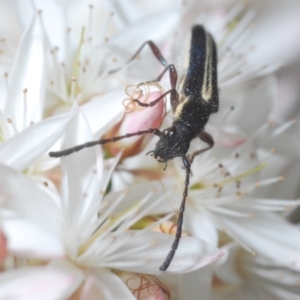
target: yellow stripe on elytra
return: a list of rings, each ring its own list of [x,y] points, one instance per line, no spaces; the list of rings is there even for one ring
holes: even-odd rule
[[[213,72],[212,63],[212,40],[208,33],[206,31],[206,55],[204,69],[204,75],[202,85],[201,93],[202,97],[205,101],[209,101],[211,99],[213,90],[212,83],[212,70]]]

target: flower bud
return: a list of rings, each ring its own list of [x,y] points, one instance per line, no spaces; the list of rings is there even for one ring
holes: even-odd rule
[[[102,137],[105,138],[109,138],[117,136],[121,136],[128,133],[132,133],[143,130],[146,130],[150,128],[159,128],[161,125],[163,120],[165,109],[165,105],[163,100],[158,102],[158,103],[151,107],[142,107],[135,103],[133,111],[127,112],[124,115],[121,121],[117,124]],[[133,137],[123,139],[116,142],[109,143],[104,145],[105,151],[111,156],[116,156],[122,149],[123,151],[122,159],[135,155],[142,151],[147,144],[150,140],[154,134],[144,134],[144,135]],[[138,100],[143,103],[149,103],[157,99],[163,93],[159,92],[151,92],[148,96],[143,96]]]

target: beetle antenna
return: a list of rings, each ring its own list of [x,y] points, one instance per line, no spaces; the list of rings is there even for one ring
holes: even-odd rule
[[[100,145],[108,143],[117,141],[122,139],[129,138],[133,136],[141,135],[145,134],[152,133],[160,137],[162,132],[158,129],[154,128],[155,129],[151,129],[140,131],[138,131],[134,133],[128,133],[128,134],[107,139],[103,139],[101,140],[88,142],[71,148],[60,151],[53,152],[49,152],[49,156],[52,157],[60,157],[69,155],[75,152],[77,152],[85,148],[92,147],[96,145]]]

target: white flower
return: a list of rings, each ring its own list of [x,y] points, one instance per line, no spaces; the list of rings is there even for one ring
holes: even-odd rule
[[[55,290],[58,283],[51,280],[56,274],[62,278],[64,287],[48,299],[60,299],[72,294],[82,283],[83,278],[92,277],[98,290],[103,295],[103,299],[119,299],[121,294],[123,299],[134,299],[130,292],[117,276],[109,271],[115,269],[141,273],[160,274],[159,267],[168,252],[173,241],[173,236],[153,232],[148,228],[137,231],[132,231],[128,229],[149,211],[151,207],[155,206],[166,197],[159,198],[146,209],[146,205],[153,194],[152,188],[143,190],[143,196],[139,198],[132,194],[138,201],[134,206],[115,217],[111,217],[112,213],[128,192],[124,191],[122,196],[117,195],[111,203],[105,198],[101,202],[101,192],[106,190],[108,182],[106,176],[102,177],[102,187],[98,182],[95,166],[96,153],[94,149],[88,149],[84,152],[75,154],[62,160],[62,167],[64,171],[61,189],[61,198],[50,196],[21,174],[5,166],[1,166],[0,171],[1,184],[2,218],[1,226],[7,239],[7,249],[21,260],[27,257],[29,264],[33,260],[38,260],[49,263],[43,269],[45,275],[39,279],[41,267],[36,267],[0,273],[0,295],[27,297],[39,292],[36,286],[37,282],[45,282]],[[218,249],[206,243],[191,237],[183,237],[180,246],[167,272],[173,273],[193,271],[213,261],[222,255]],[[93,138],[84,116],[79,114],[68,127],[63,147],[67,147],[72,144],[80,143],[88,137]],[[27,280],[22,279],[24,274],[28,274]],[[98,156],[99,164],[103,160]],[[18,289],[20,283],[22,288]]]
[[[222,282],[221,286],[214,288],[214,295],[212,299],[243,299],[248,300],[256,298],[261,299],[270,299],[275,300],[288,299],[295,300],[299,299],[299,293],[300,273],[281,265],[277,262],[271,261],[262,257],[253,257],[235,244],[235,243],[231,243],[222,248],[226,253],[223,259],[219,260],[216,266],[216,275]]]
[[[96,2],[91,5],[85,1],[56,1],[48,2],[35,0],[30,7],[26,1],[16,1],[21,30],[26,29],[16,55],[10,53],[7,57],[14,57],[14,65],[6,64],[9,83],[8,93],[11,103],[1,101],[5,125],[16,124],[17,131],[9,128],[10,137],[26,128],[31,121],[37,122],[47,115],[56,114],[69,109],[75,99],[80,103],[96,138],[104,133],[123,112],[122,103],[124,86],[156,78],[162,67],[144,51],[135,66],[117,74],[108,74],[109,69],[114,68],[116,58],[121,66],[145,40],[152,39],[159,45],[168,62],[176,62],[173,48],[180,49],[183,35],[196,23],[203,23],[214,36],[218,44],[219,62],[220,111],[212,117],[207,129],[213,133],[216,143],[212,151],[195,159],[184,223],[185,230],[216,245],[219,239],[217,230],[221,230],[258,257],[266,257],[273,262],[278,261],[287,268],[298,269],[299,232],[283,218],[286,206],[295,207],[300,202],[285,199],[294,199],[298,192],[298,170],[299,146],[297,137],[281,133],[288,124],[271,129],[266,125],[269,118],[284,119],[282,111],[272,112],[277,91],[276,79],[272,72],[288,62],[292,62],[299,57],[299,4],[296,0],[285,3],[262,1],[253,9],[253,1],[246,5],[240,1],[193,1],[183,2],[165,1],[159,5],[146,1]],[[106,269],[114,268],[140,272],[142,263],[136,254],[129,267],[124,261],[127,251],[123,238],[128,236],[125,228],[130,226],[130,222],[146,213],[174,213],[182,197],[183,171],[180,164],[173,160],[180,178],[166,179],[162,177],[176,174],[171,164],[164,175],[144,168],[150,159],[136,158],[125,161],[116,169],[133,174],[131,182],[138,182],[145,175],[149,178],[159,178],[161,182],[148,182],[130,189],[130,195],[110,194],[105,198],[117,219],[109,219],[106,207],[99,208],[101,198],[95,196],[100,188],[92,172],[95,164],[95,152],[90,149],[63,159],[64,177],[62,185],[62,196],[38,194],[36,189],[26,181],[27,192],[19,197],[29,194],[54,204],[48,205],[45,213],[38,200],[25,199],[29,209],[23,216],[24,204],[13,207],[13,212],[2,211],[4,227],[16,254],[30,253],[35,257],[53,261],[47,268],[50,280],[58,273],[64,285],[53,298],[69,296],[85,277],[103,297],[124,298],[125,288],[116,276]],[[201,290],[204,298],[209,298],[212,274],[212,266],[183,275],[179,284],[183,299],[191,298]],[[73,137],[66,137],[63,148],[94,139],[79,120],[80,133],[73,126]],[[149,256],[153,255],[154,246],[147,246],[154,236],[145,228],[137,237],[142,245],[129,240],[133,249],[144,250],[149,248]],[[192,258],[185,252],[189,238],[183,237],[171,268],[178,268],[178,263],[191,264],[190,260],[181,260],[181,255]],[[98,177],[106,179],[111,177],[104,172],[102,156],[98,155]],[[167,253],[173,237],[164,237],[161,248]],[[30,248],[24,248],[21,231],[26,230]],[[63,129],[62,125],[51,136],[43,152]],[[16,203],[6,201],[13,194],[0,192],[5,205]],[[36,15],[32,20],[32,12],[41,9],[42,28]],[[21,139],[14,144],[8,145],[4,152],[8,159],[11,146],[20,146]],[[33,155],[21,165],[26,167],[40,152],[35,150]],[[22,155],[14,153],[11,165],[16,166]],[[66,254],[70,262],[60,264],[56,259]],[[101,279],[109,286],[114,282],[120,289],[105,289]],[[3,272],[3,286],[8,287],[9,274]],[[159,263],[150,268],[147,260],[148,272],[156,273]],[[18,192],[14,184],[4,187],[14,193]],[[19,176],[8,168],[3,167],[11,177]],[[16,219],[15,212],[32,222]],[[112,228],[117,236],[109,245]],[[137,199],[146,202],[128,208]],[[28,100],[32,94],[34,101],[27,106],[24,94]],[[39,212],[39,217],[32,214],[31,205]],[[51,240],[51,249],[40,241]],[[159,208],[150,205],[161,199]],[[152,261],[163,260],[162,253]],[[61,221],[53,220],[54,215],[61,216]],[[279,154],[269,153],[274,146]],[[283,186],[281,174],[285,177],[287,184]],[[18,280],[24,280],[22,270],[19,274]],[[290,240],[286,232],[291,232],[294,238]],[[152,194],[146,193],[153,188],[157,191]],[[169,84],[167,75],[162,84]],[[121,257],[120,246],[126,252]],[[14,122],[6,124],[9,117]],[[111,228],[104,228],[108,221]],[[32,53],[38,53],[36,60]],[[70,290],[69,281],[74,286]],[[106,183],[101,187],[105,191]],[[39,274],[40,269],[33,271]]]

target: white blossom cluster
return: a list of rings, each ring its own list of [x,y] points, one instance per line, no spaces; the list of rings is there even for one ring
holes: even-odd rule
[[[300,112],[300,3],[296,0],[209,0],[50,0],[2,0],[0,4],[0,69],[3,75],[0,80],[0,299],[61,300],[102,299],[106,300],[165,299],[212,300],[231,299],[300,300],[300,145],[298,116]],[[147,90],[147,84],[138,85],[157,78],[163,68],[146,46],[136,58],[127,63],[146,40],[154,41],[168,62],[175,65],[180,77],[182,73],[182,59],[186,37],[194,24],[203,24],[215,39],[218,51],[219,112],[211,116],[205,129],[214,137],[214,147],[198,156],[193,161],[183,223],[183,233],[176,253],[167,271],[159,270],[173,243],[177,225],[178,210],[183,196],[185,174],[180,157],[169,161],[167,167],[146,155],[155,145],[157,138],[150,135],[125,139],[102,146],[91,147],[61,158],[52,158],[47,153],[65,149],[94,140],[105,139],[151,128],[165,128],[173,122],[168,97],[151,108],[129,107],[131,87],[139,88],[134,93]],[[167,73],[158,84],[152,83],[148,94],[140,97],[144,101],[153,101],[171,87]],[[196,139],[191,146],[191,151],[206,146]]]

